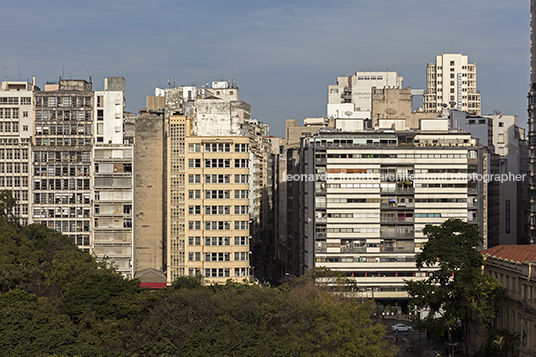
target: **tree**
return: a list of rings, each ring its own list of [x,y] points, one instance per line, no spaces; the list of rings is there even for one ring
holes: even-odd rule
[[[416,306],[429,310],[429,314],[425,321],[426,327],[433,332],[436,337],[448,332],[450,337],[453,332],[460,332],[464,338],[464,348],[468,353],[468,340],[470,323],[478,323],[491,330],[493,321],[498,315],[498,305],[506,296],[503,288],[496,280],[483,274],[484,258],[477,248],[481,246],[483,241],[476,226],[457,219],[450,219],[438,226],[427,225],[422,232],[430,239],[416,257],[416,266],[420,269],[425,266],[439,268],[425,280],[419,281],[406,281],[406,288]]]
[[[14,198],[12,194],[12,191],[8,190],[0,190],[0,217],[3,217],[12,222],[18,222],[18,217],[14,216],[13,210],[18,200]]]

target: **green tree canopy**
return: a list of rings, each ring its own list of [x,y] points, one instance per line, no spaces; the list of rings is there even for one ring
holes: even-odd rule
[[[412,302],[420,308],[430,310],[425,322],[427,327],[437,336],[441,335],[461,322],[461,331],[467,344],[470,323],[476,322],[490,328],[492,322],[498,313],[498,304],[505,296],[503,287],[493,278],[484,275],[482,269],[485,260],[478,249],[482,244],[482,239],[476,226],[457,219],[450,219],[438,226],[427,225],[423,231],[429,240],[424,246],[421,253],[416,255],[416,266],[420,269],[425,266],[439,268],[425,280],[417,281],[406,281],[406,288],[409,295],[413,298]],[[473,318],[475,314],[478,321]]]

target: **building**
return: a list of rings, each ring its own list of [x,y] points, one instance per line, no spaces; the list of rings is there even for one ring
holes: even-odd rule
[[[105,79],[105,91],[93,91],[91,82],[83,80],[61,80],[57,83],[46,83],[44,91],[34,92],[35,98],[32,152],[32,213],[30,223],[42,224],[72,238],[81,249],[93,252],[101,259],[105,258],[127,277],[132,277],[132,236],[132,180],[133,164],[132,145],[123,143],[124,78],[112,77]]]
[[[405,300],[404,279],[425,279],[434,269],[416,269],[415,256],[427,240],[422,231],[426,224],[440,224],[449,218],[459,218],[483,227],[486,200],[482,199],[485,149],[470,133],[457,130],[449,130],[448,119],[421,120],[421,131],[371,130],[358,132],[322,131],[311,137],[302,138],[299,175],[288,176],[287,180],[299,181],[300,236],[303,241],[302,261],[305,271],[315,267],[325,267],[339,271],[356,282],[357,286],[380,300]]]
[[[482,251],[486,261],[483,273],[494,278],[506,289],[508,300],[502,304],[500,315],[496,322],[496,330],[505,329],[520,336],[519,356],[536,356],[536,255],[536,247],[532,245],[501,245]],[[475,333],[472,337],[472,342],[478,344],[488,336],[478,333],[479,329],[475,329]]]
[[[143,140],[143,152],[136,150],[136,162],[142,161],[141,155],[151,155],[156,161],[150,165],[141,164],[144,170],[154,166],[156,175],[145,182],[145,178],[136,172],[136,202],[152,200],[149,192],[154,192],[160,203],[153,204],[150,211],[145,212],[154,218],[137,213],[135,227],[142,226],[152,229],[153,234],[150,239],[137,230],[136,243],[139,239],[146,245],[156,242],[162,237],[163,261],[159,265],[158,248],[149,255],[157,264],[138,266],[142,268],[164,269],[168,284],[180,276],[202,274],[209,283],[223,283],[229,279],[236,281],[249,280],[256,274],[267,275],[262,271],[254,271],[253,266],[259,266],[259,262],[250,261],[251,252],[256,250],[256,256],[262,256],[265,245],[271,241],[268,225],[271,206],[268,202],[270,144],[267,138],[268,126],[251,119],[251,106],[239,100],[238,86],[233,82],[213,82],[211,88],[187,86],[156,91],[157,96],[147,99],[152,110],[161,110],[162,116],[148,112],[143,115],[145,124],[136,126],[136,134],[147,138]],[[136,248],[137,255],[146,254]],[[159,176],[161,161],[163,175]]]
[[[367,72],[355,72],[354,75],[337,77],[337,85],[328,85],[328,93],[327,116],[330,119],[343,118],[356,118],[371,119],[371,95],[373,87],[382,89],[385,88],[402,88],[403,77],[398,76],[398,72],[388,71],[378,72],[372,71]]]
[[[32,189],[30,175],[31,139],[33,131],[33,115],[34,93],[40,90],[35,84],[35,77],[32,83],[20,81],[3,81],[0,88],[0,189],[13,191],[13,197],[18,200],[13,213],[20,218],[20,223],[24,225],[29,223]]]
[[[468,63],[468,56],[460,53],[445,53],[437,55],[435,63],[427,63],[427,86],[426,93],[423,97],[423,110],[426,112],[441,112],[444,107],[451,108],[477,115],[481,115],[481,101],[480,94],[476,88],[476,63]]]
[[[528,234],[527,241],[531,244],[536,243],[536,45],[536,31],[533,30],[536,17],[536,1],[531,0],[530,5],[531,20],[530,24],[531,28],[530,33],[530,50],[531,54],[530,61],[530,90],[528,94],[528,130],[529,176],[528,191],[529,189],[529,211]]]

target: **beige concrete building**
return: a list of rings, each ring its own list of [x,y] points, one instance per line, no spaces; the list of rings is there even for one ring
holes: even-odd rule
[[[148,216],[137,213],[135,226],[149,227],[149,221],[155,224],[150,237],[144,237],[137,231],[140,241],[157,243],[161,224],[162,249],[164,259],[162,265],[166,274],[168,285],[181,275],[203,275],[208,283],[223,283],[228,279],[239,281],[252,278],[254,274],[250,254],[255,248],[263,255],[264,242],[269,232],[268,227],[270,206],[267,202],[270,196],[267,192],[270,145],[267,126],[251,119],[250,106],[239,100],[237,83],[213,82],[211,88],[199,88],[188,86],[155,91],[155,96],[147,100],[152,109],[162,109],[163,134],[158,127],[155,131],[148,125],[142,129],[141,124],[136,127],[137,135],[147,135],[147,140],[143,140],[144,152],[163,162],[163,175],[158,174],[160,167],[155,167],[153,178],[136,188],[136,203],[143,212],[142,203],[150,200],[149,192],[163,191],[162,206],[153,204],[149,213],[153,218],[147,221]],[[137,151],[136,158],[138,165],[136,173],[137,184],[145,180],[140,169],[148,169],[150,165],[140,164],[142,152]],[[160,122],[153,114],[151,124],[159,126]],[[139,268],[152,268],[158,271],[159,267],[139,264]],[[137,242],[135,251],[141,255],[140,246]],[[165,146],[160,149],[161,137]],[[157,218],[161,211],[160,221],[153,221]]]
[[[468,62],[468,56],[460,53],[445,53],[437,55],[435,63],[427,63],[427,86],[426,93],[423,98],[423,110],[426,112],[440,112],[445,107],[451,108],[477,115],[481,115],[481,101],[480,94],[477,90],[476,81],[476,64]]]

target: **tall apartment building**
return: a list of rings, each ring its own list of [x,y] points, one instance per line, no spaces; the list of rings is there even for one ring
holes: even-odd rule
[[[262,250],[263,242],[267,237],[268,208],[266,188],[268,183],[269,142],[264,138],[267,134],[267,126],[252,120],[250,106],[239,100],[238,86],[227,82],[213,82],[211,88],[197,88],[191,85],[159,91],[163,96],[163,100],[158,97],[147,98],[152,110],[163,110],[162,121],[164,125],[164,147],[162,153],[154,152],[155,159],[162,157],[164,178],[160,186],[164,193],[162,209],[163,215],[163,264],[169,284],[179,276],[201,274],[211,283],[222,283],[229,279],[240,281],[251,278],[254,273],[250,259],[252,249]],[[145,200],[149,199],[147,192],[154,190],[153,186],[137,185],[144,179],[136,175],[136,197]],[[142,223],[144,216],[136,217],[136,226]]]
[[[35,92],[35,109],[32,154],[32,213],[30,223],[42,224],[71,237],[82,250],[95,252],[100,259],[105,256],[126,276],[132,276],[132,225],[131,221],[132,197],[132,146],[123,143],[124,79],[112,77],[105,80],[105,91],[92,91],[92,83],[82,80],[67,80],[46,84],[43,91]]]
[[[20,217],[20,224],[28,224],[31,198],[30,172],[31,140],[33,129],[32,120],[33,114],[34,92],[39,91],[34,79],[32,83],[21,81],[3,81],[0,90],[0,189],[13,191],[13,195],[17,200],[17,204],[14,209],[14,214]]]
[[[327,117],[331,119],[358,118],[371,119],[371,95],[373,87],[380,88],[402,88],[403,77],[399,76],[397,72],[389,71],[378,72],[372,71],[368,72],[356,72],[352,75],[348,76],[337,77],[337,85],[328,85],[328,94]]]
[[[448,119],[421,120],[421,131],[372,131],[352,132],[326,131],[302,140],[301,171],[293,180],[299,180],[301,185],[300,209],[301,235],[304,242],[303,263],[307,268],[324,267],[339,271],[356,282],[359,286],[377,299],[405,299],[404,279],[425,279],[434,269],[415,269],[415,256],[427,240],[422,231],[426,224],[440,224],[449,218],[458,218],[482,226],[484,202],[482,198],[482,181],[471,174],[483,174],[483,146],[468,133],[448,129]]]
[[[530,0],[530,15],[531,13],[530,27],[530,90],[528,94],[528,124],[529,170],[529,202],[530,206],[529,209],[530,215],[528,225],[528,243],[532,244],[536,243],[536,31],[534,28],[534,21],[536,21],[536,0]]]
[[[435,63],[427,63],[427,86],[426,93],[423,97],[423,110],[426,112],[440,112],[445,107],[451,108],[477,115],[481,115],[481,98],[476,86],[476,63],[468,63],[468,56],[460,53],[445,53],[437,55]]]

